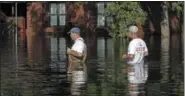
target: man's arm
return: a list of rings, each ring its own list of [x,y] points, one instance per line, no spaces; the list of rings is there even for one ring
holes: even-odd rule
[[[144,56],[148,56],[149,54],[148,49],[146,45],[146,42],[145,45]]]
[[[123,58],[129,59],[127,60],[132,60],[134,57],[134,55],[132,54],[125,54],[124,53]]]
[[[132,42],[130,42],[128,48],[128,53],[123,55],[123,58],[125,58],[129,60],[132,60],[134,58],[135,48],[134,43]]]
[[[149,55],[147,50],[146,52],[145,50],[144,55],[144,56],[148,56]]]
[[[67,50],[67,54],[70,55],[72,55],[78,57],[82,57],[83,55],[83,54],[75,51],[68,48]]]

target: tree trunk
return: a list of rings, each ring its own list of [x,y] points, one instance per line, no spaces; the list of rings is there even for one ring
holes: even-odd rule
[[[182,25],[182,32],[181,37],[182,35],[181,39],[182,37],[182,48],[184,51],[184,39],[185,41],[184,36],[185,38],[184,33],[184,22]],[[183,52],[183,51],[182,50],[182,52]]]
[[[181,31],[182,33],[181,34],[182,38],[181,36],[182,40],[182,48],[184,51],[184,39],[185,41],[184,36],[185,38],[184,33],[184,20],[182,20],[181,27]],[[182,15],[182,19],[183,17],[185,15]]]
[[[167,38],[169,38],[169,32],[170,34],[169,29],[169,22],[168,11],[167,2],[163,2],[162,9],[162,15],[161,28],[161,33],[162,37]]]
[[[161,41],[161,68],[160,66],[161,70],[162,78],[161,79],[161,83],[168,81],[169,77],[168,71],[170,70],[168,70],[169,66],[169,39],[167,38],[162,38]]]
[[[168,70],[169,64],[169,24],[168,11],[167,2],[163,2],[162,9],[162,14],[161,29],[161,68],[160,66],[161,70],[162,77],[161,79],[161,83],[165,83],[169,78]]]

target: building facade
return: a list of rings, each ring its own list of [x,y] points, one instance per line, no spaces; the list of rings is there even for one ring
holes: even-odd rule
[[[58,32],[63,34],[67,30],[66,27],[68,27],[70,23],[71,25],[86,28],[91,31],[93,31],[97,28],[103,29],[106,25],[106,19],[104,15],[104,10],[106,6],[106,2],[57,2],[52,2],[51,0],[51,2],[0,2],[0,11],[4,13],[7,17],[8,18],[12,18],[12,20],[17,20],[14,18],[18,17],[18,23],[19,29],[25,32],[31,31],[32,28],[33,30],[33,26],[36,26],[35,30],[36,29],[43,29],[41,30],[36,30],[45,32],[54,33]],[[16,3],[17,3],[17,7],[16,4]]]

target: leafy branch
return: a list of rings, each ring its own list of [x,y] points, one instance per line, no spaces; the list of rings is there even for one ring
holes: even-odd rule
[[[128,29],[128,25],[133,24],[144,24],[144,23],[146,19],[147,15],[142,9],[139,2],[108,2],[107,7],[105,10],[105,15],[108,19],[109,18],[107,22],[109,26],[108,27],[110,31],[110,35],[113,37],[119,37],[123,38],[123,37],[127,36]]]

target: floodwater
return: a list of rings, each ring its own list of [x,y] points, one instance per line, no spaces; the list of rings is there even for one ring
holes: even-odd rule
[[[126,52],[128,44],[128,42],[123,40],[114,40],[110,38],[105,38],[99,37],[96,39],[89,38],[85,38],[87,43],[88,51],[88,56],[86,64],[86,71],[80,70],[74,71],[72,75],[67,75],[67,64],[66,47],[70,45],[68,41],[64,38],[57,38],[50,36],[44,37],[38,36],[33,37],[28,37],[27,43],[19,39],[17,45],[13,37],[8,39],[0,45],[0,53],[1,61],[0,59],[1,68],[1,96],[130,96],[128,88],[127,74],[126,67],[126,60],[121,58],[122,54]],[[183,91],[184,79],[183,55],[182,40],[179,35],[172,35],[170,42],[165,40],[160,40],[160,37],[155,36],[155,37],[146,38],[147,45],[149,50],[149,56],[145,59],[148,60],[144,63],[148,64],[148,78],[143,90],[145,94],[144,96],[183,96],[184,92]]]

